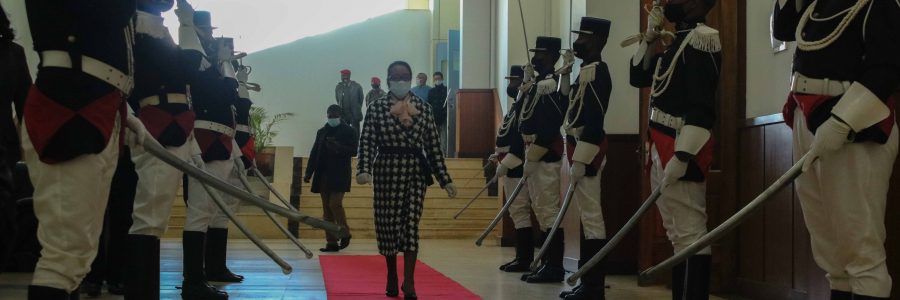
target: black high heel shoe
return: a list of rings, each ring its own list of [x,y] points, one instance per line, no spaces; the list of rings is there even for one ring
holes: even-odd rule
[[[388,297],[398,297],[399,295],[399,291],[397,283],[398,280],[396,279],[393,280],[393,284],[391,284],[391,280],[389,277],[387,284],[388,286],[385,291],[385,295]]]
[[[416,294],[414,293],[408,293],[405,288],[400,288],[403,290],[404,296],[404,300],[416,300],[418,299]]]

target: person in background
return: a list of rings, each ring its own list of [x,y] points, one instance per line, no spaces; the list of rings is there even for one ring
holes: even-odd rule
[[[411,92],[417,97],[424,101],[428,100],[429,93],[432,88],[427,85],[427,75],[424,73],[418,73],[416,77],[416,86],[411,89]]]
[[[446,153],[447,141],[447,106],[446,102],[448,93],[448,89],[443,82],[443,75],[440,71],[433,74],[433,80],[434,86],[428,93],[427,101],[431,106],[437,128],[439,132],[442,148]]]
[[[327,110],[327,124],[318,130],[304,179],[307,184],[312,180],[311,191],[320,194],[323,203],[324,219],[339,225],[349,231],[345,213],[342,203],[344,194],[350,191],[351,175],[351,159],[357,154],[358,138],[355,130],[341,120],[342,110],[339,105],[330,105]],[[350,236],[339,241],[333,234],[326,233],[327,245],[319,250],[323,252],[336,252],[347,247],[350,241]]]
[[[360,124],[363,118],[362,107],[364,98],[361,85],[350,79],[351,75],[351,70],[345,69],[340,71],[341,76],[341,80],[336,86],[335,90],[336,104],[342,108],[343,114],[342,120],[348,125],[354,128],[358,134],[359,132]]]
[[[0,80],[0,92],[2,96],[0,103],[0,272],[3,269],[11,251],[16,236],[15,207],[17,198],[13,196],[16,187],[14,183],[12,170],[17,162],[21,159],[20,143],[18,132],[25,101],[32,82],[28,68],[23,48],[14,42],[15,36],[5,12],[2,6],[0,6],[0,51],[3,55],[0,59],[0,69],[4,75],[3,80]],[[13,106],[15,106],[15,117],[13,113]]]
[[[377,77],[371,77],[371,85],[372,89],[368,92],[365,98],[365,103],[367,107],[374,101],[384,96],[387,93],[381,89],[381,80]]]

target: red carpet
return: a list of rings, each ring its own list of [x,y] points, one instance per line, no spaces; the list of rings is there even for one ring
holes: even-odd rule
[[[320,262],[323,273],[328,300],[357,299],[398,299],[385,296],[386,276],[385,260],[381,255],[363,256],[324,255],[319,257]],[[482,299],[456,282],[420,261],[417,261],[416,274],[416,291],[419,298],[424,300],[441,299]],[[403,257],[398,255],[398,272],[400,285],[403,281]],[[400,300],[404,296],[401,291]]]

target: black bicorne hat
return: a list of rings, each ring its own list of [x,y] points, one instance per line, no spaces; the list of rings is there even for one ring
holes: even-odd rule
[[[536,40],[535,48],[529,50],[532,52],[553,52],[558,53],[561,49],[561,38],[542,36],[538,36]]]
[[[514,65],[510,67],[509,75],[505,77],[506,79],[523,78],[524,76],[524,71],[522,66],[520,65]]]
[[[194,25],[198,28],[202,28],[215,29],[218,28],[211,25],[211,15],[209,11],[195,11],[193,15],[193,19]]]
[[[608,36],[610,29],[611,25],[611,21],[604,19],[592,17],[581,17],[580,28],[581,29],[572,31],[573,33],[595,35]]]

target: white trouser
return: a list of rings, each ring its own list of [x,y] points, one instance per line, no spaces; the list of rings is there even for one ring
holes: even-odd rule
[[[796,180],[795,185],[810,237],[813,256],[819,267],[826,271],[832,289],[850,292],[859,295],[878,297],[890,297],[892,281],[886,265],[885,239],[886,235],[884,220],[886,200],[892,171],[898,151],[898,129],[895,125],[886,145],[871,143],[857,143],[845,145],[836,152],[822,158]],[[793,133],[793,153],[795,160],[808,151],[814,137],[807,127],[801,111],[797,109]]]
[[[22,138],[25,159],[34,189],[33,197],[35,214],[39,222],[37,236],[42,248],[32,279],[32,285],[61,289],[70,292],[76,289],[90,270],[90,266],[97,253],[112,179],[118,162],[120,121],[118,115],[107,147],[98,154],[81,155],[69,161],[53,164],[46,164],[40,161],[23,123]]]
[[[529,194],[532,199],[531,205],[542,230],[550,230],[560,210],[560,177],[561,161],[550,163],[537,161],[539,162],[528,162],[537,164],[537,169],[526,181]]]
[[[139,179],[137,185],[132,216],[133,223],[128,234],[148,235],[160,237],[165,233],[170,215],[172,206],[182,179],[182,172],[155,157],[140,146],[132,147],[132,159],[135,164],[135,169]],[[184,145],[176,147],[166,147],[169,152],[186,162],[191,162],[191,149],[192,137]]]
[[[514,225],[515,229],[527,228],[532,226],[531,217],[531,208],[532,202],[527,188],[523,186],[518,195],[512,200],[513,202],[509,208],[509,213]],[[504,189],[506,193],[506,197],[509,197],[514,190],[517,184],[520,182],[521,178],[514,178],[504,177],[503,180]]]
[[[208,227],[213,226],[213,220],[220,214],[224,214],[213,201],[210,196],[201,184],[201,182],[193,178],[189,178],[188,189],[187,214],[184,231],[191,231],[206,232]],[[218,160],[205,163],[206,171],[218,178],[227,182],[230,175],[234,167],[233,160]],[[222,193],[210,187],[213,192],[222,195]]]
[[[218,209],[216,209],[217,214],[214,217],[210,226],[212,228],[228,228],[228,224],[230,220],[225,213]],[[238,198],[222,192],[219,192],[223,201],[226,205],[230,212],[236,213],[240,202]],[[237,174],[235,168],[232,168],[226,181],[232,185],[242,190],[246,189]]]
[[[581,211],[581,221],[584,233],[586,239],[606,239],[606,229],[602,211],[601,200],[601,177],[602,171],[605,166],[606,160],[604,159],[596,176],[586,176],[582,178],[577,182],[573,196]]]
[[[675,253],[679,252],[707,233],[706,192],[706,182],[695,182],[679,180],[666,188],[656,203],[661,215],[666,234],[673,246]],[[651,186],[654,190],[662,182],[664,175],[664,168],[657,150],[654,145],[651,149],[652,166],[651,171]],[[697,253],[702,255],[711,253],[711,249],[707,247]],[[677,159],[673,155],[672,159]]]

